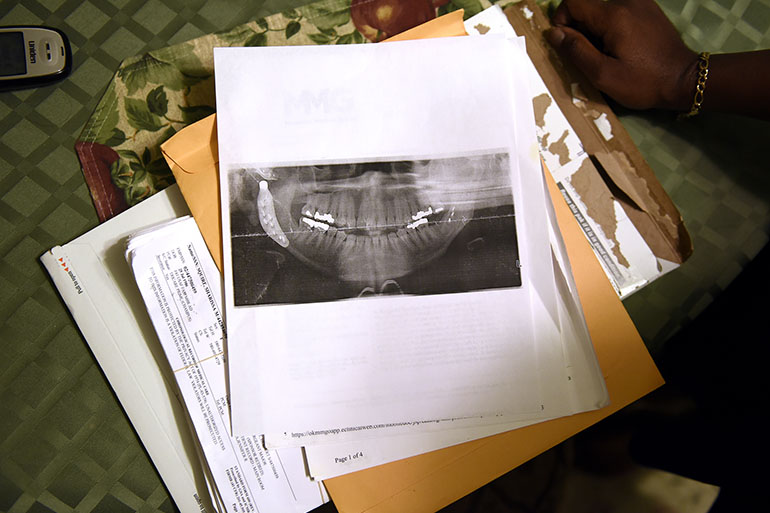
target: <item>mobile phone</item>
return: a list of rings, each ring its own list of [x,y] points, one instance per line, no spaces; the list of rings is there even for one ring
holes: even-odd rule
[[[61,80],[70,74],[72,55],[68,39],[63,32],[55,28],[39,26],[2,26],[0,30],[0,91],[8,91],[42,86]]]

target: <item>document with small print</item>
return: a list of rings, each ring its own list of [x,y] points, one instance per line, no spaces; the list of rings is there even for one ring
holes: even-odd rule
[[[322,504],[328,499],[320,481],[313,481],[306,476],[301,449],[269,451],[264,448],[261,437],[255,435],[231,436],[226,381],[225,335],[221,306],[221,276],[212,259],[193,218],[184,217],[133,235],[129,240],[126,254],[148,311],[175,377],[202,448],[203,453],[226,511],[237,512],[306,512]]]

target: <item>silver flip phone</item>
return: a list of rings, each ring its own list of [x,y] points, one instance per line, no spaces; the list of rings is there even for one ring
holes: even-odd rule
[[[72,55],[68,39],[62,31],[53,28],[38,26],[0,26],[0,91],[6,91],[43,86],[62,79],[69,75],[72,65]]]

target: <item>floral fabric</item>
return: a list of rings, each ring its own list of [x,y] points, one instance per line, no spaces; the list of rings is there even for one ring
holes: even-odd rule
[[[104,221],[170,185],[175,180],[161,154],[160,145],[183,127],[215,112],[213,48],[224,46],[351,44],[376,42],[462,7],[466,19],[491,5],[489,0],[324,0],[247,23],[224,32],[211,34],[123,61],[77,141],[75,147],[100,220]]]

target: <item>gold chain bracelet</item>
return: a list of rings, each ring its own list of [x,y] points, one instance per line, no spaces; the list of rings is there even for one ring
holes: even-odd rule
[[[698,114],[701,109],[704,97],[705,88],[709,73],[709,64],[710,52],[703,52],[699,54],[698,71],[698,77],[692,105],[690,111],[679,116],[683,119],[692,117]]]

